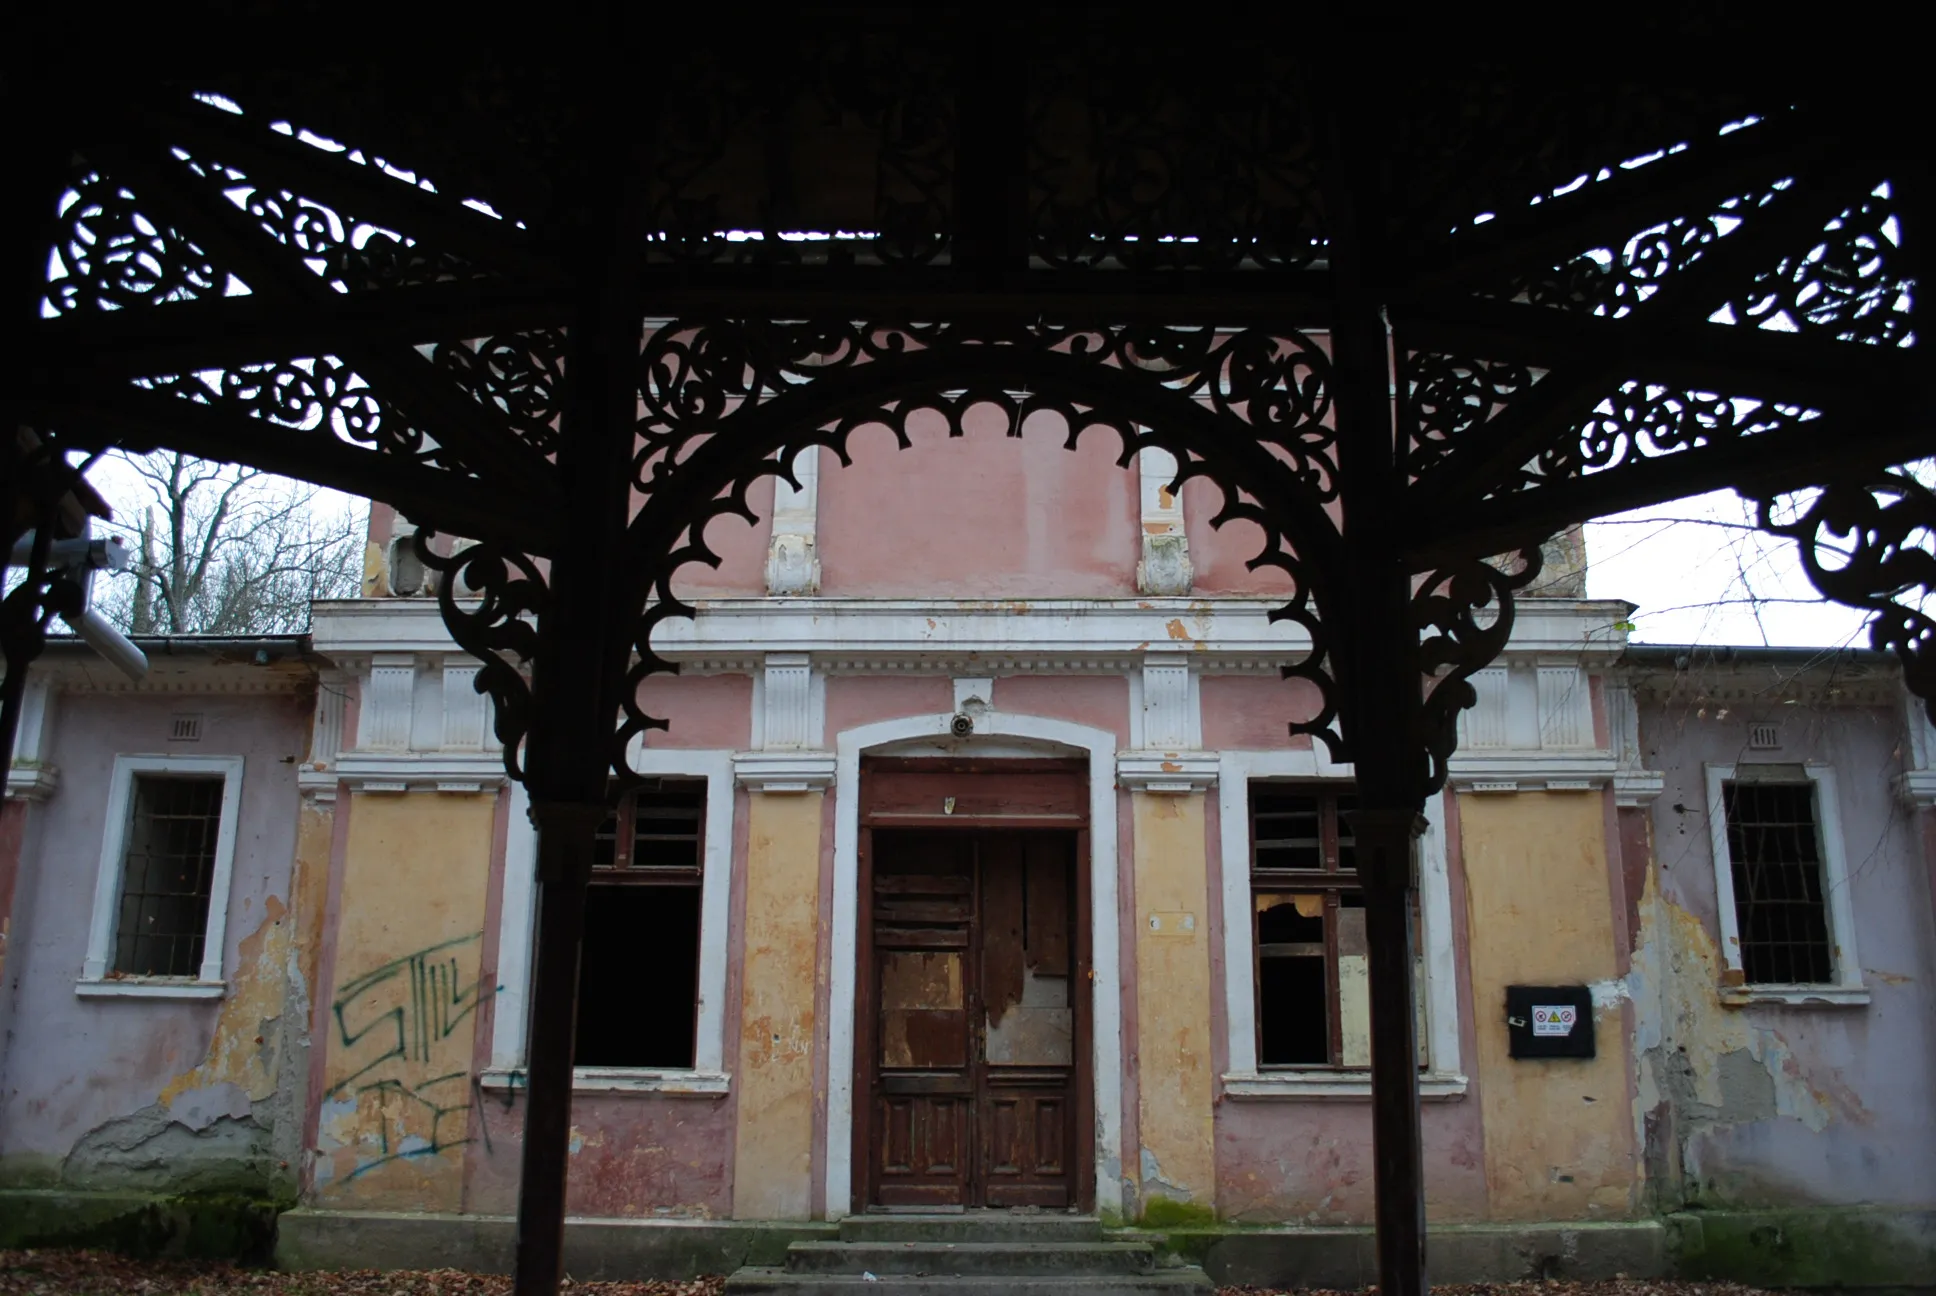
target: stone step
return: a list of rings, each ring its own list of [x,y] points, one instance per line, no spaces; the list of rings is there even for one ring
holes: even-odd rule
[[[998,1275],[1030,1277],[1056,1275],[1114,1275],[1147,1273],[1155,1268],[1155,1254],[1150,1244],[1135,1242],[872,1242],[856,1243],[807,1241],[792,1243],[787,1249],[785,1269],[792,1273],[961,1276]]]
[[[1013,1242],[1017,1243],[1096,1242],[1102,1239],[1101,1223],[1094,1217],[1062,1214],[1039,1215],[976,1211],[957,1214],[865,1214],[846,1216],[838,1224],[842,1242]]]
[[[1166,1296],[1177,1293],[1213,1293],[1214,1287],[1202,1270],[1190,1267],[1166,1268],[1140,1274],[1056,1274],[1029,1276],[993,1274],[958,1275],[860,1274],[795,1273],[784,1269],[745,1267],[728,1278],[725,1289],[729,1296],[1010,1296]]]

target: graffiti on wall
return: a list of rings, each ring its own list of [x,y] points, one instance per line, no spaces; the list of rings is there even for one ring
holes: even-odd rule
[[[461,1030],[488,992],[479,989],[476,972],[479,932],[426,947],[376,966],[344,984],[331,1004],[336,1036],[326,1103],[349,1122],[341,1142],[363,1144],[366,1152],[344,1179],[355,1179],[401,1159],[434,1156],[469,1142],[471,1030]]]

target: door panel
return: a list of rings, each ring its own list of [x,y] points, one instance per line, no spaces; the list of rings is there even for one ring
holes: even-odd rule
[[[871,1022],[861,1084],[870,1106],[869,1203],[886,1206],[1070,1206],[1073,1202],[1075,1040],[1073,937],[1074,835],[1058,831],[874,831],[870,847]]]

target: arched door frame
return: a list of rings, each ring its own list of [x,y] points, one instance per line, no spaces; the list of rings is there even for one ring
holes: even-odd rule
[[[1120,1215],[1123,1203],[1122,1146],[1123,1113],[1121,936],[1118,898],[1120,869],[1115,776],[1116,733],[1051,718],[988,711],[976,719],[976,738],[1006,739],[1086,755],[1088,763],[1090,852],[1091,1030],[1096,1211],[1106,1216]],[[951,712],[883,720],[842,731],[836,736],[835,811],[828,1042],[827,1150],[824,1171],[826,1214],[831,1220],[849,1213],[854,1181],[852,1164],[857,973],[853,953],[857,949],[859,906],[860,760],[869,751],[893,744],[950,737]],[[963,754],[974,755],[972,740]]]

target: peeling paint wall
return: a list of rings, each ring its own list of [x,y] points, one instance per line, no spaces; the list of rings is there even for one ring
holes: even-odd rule
[[[319,1206],[456,1210],[462,1203],[462,1148],[468,1142],[475,1092],[470,1081],[477,1007],[487,988],[479,985],[479,961],[493,833],[494,798],[486,795],[353,793],[347,800],[348,831],[336,930],[320,1106],[311,1170],[313,1198]]]
[[[1889,777],[1898,766],[1899,716],[1894,707],[1783,707],[1778,715],[1784,749],[1754,752],[1748,745],[1748,709],[1689,702],[1643,704],[1640,733],[1648,765],[1665,771],[1665,789],[1650,808],[1655,861],[1641,896],[1632,974],[1640,1084],[1636,1115],[1661,1205],[1744,1206],[1831,1204],[1936,1205],[1936,1130],[1930,1096],[1936,1092],[1936,960],[1925,866],[1912,813],[1891,795]],[[1867,1004],[1724,1004],[1715,879],[1707,818],[1704,764],[1804,760],[1824,761],[1836,771],[1848,882]]]
[[[1208,921],[1207,836],[1203,794],[1156,794],[1132,792],[1135,941],[1133,947],[1137,1011],[1134,1064],[1138,1071],[1140,1150],[1134,1167],[1145,1205],[1156,1197],[1211,1205],[1215,1201],[1217,1168],[1214,1145],[1210,930]]]
[[[1623,1219],[1636,1209],[1637,1174],[1626,1010],[1617,997],[1595,1008],[1595,1059],[1511,1059],[1504,1015],[1507,985],[1605,984],[1617,976],[1619,962],[1602,795],[1589,793],[1522,792],[1460,796],[1459,807],[1471,937],[1469,968],[1475,1006],[1489,1214],[1493,1219]]]
[[[294,693],[157,694],[66,693],[51,740],[51,762],[61,773],[56,791],[30,811],[37,823],[24,842],[15,889],[6,984],[12,995],[8,1035],[0,1062],[0,1185],[166,1190],[218,1189],[282,1195],[293,1190],[309,1004],[295,909],[306,902],[292,873],[298,836],[295,768],[307,734],[307,702]],[[114,758],[118,753],[242,754],[244,767],[224,959],[228,993],[219,1000],[79,997],[74,993],[87,943]],[[185,710],[202,715],[202,739],[194,743],[170,742],[171,717]]]
[[[733,1098],[578,1092],[573,1099],[567,1209],[573,1216],[639,1218],[726,1218],[732,1215],[731,1175],[734,1110]],[[468,1212],[509,1214],[516,1208],[526,1094],[521,1091],[485,1091],[478,1102],[463,1207]]]
[[[823,794],[771,794],[749,793],[741,1012],[737,1075],[739,1119],[734,1153],[733,1214],[738,1218],[801,1219],[810,1215],[813,1132],[817,1099],[813,1083],[813,1052],[819,1024],[816,1013]]]

